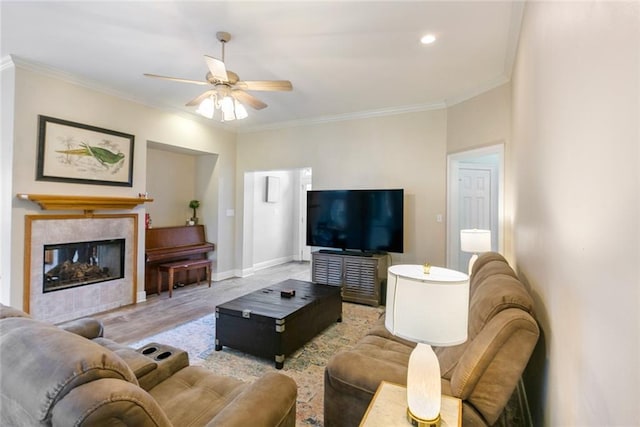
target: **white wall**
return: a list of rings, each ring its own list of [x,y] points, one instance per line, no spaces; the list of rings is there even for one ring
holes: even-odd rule
[[[253,208],[253,264],[256,269],[293,260],[294,226],[294,217],[298,217],[296,211],[297,207],[294,203],[294,171],[262,171],[253,173],[254,181]],[[266,180],[267,176],[278,178],[279,186],[277,201],[273,202],[266,202]]]
[[[11,279],[2,281],[2,287],[10,287],[10,292],[3,291],[3,297],[10,294],[10,298],[1,302],[20,308],[22,304],[23,286],[24,214],[45,214],[33,203],[16,199],[15,193],[38,193],[137,197],[138,193],[146,192],[146,141],[158,141],[180,148],[194,150],[210,154],[209,168],[207,177],[197,176],[200,181],[195,196],[203,198],[201,192],[207,191],[215,197],[206,209],[215,211],[207,213],[212,222],[207,224],[208,238],[216,244],[216,251],[230,253],[228,257],[217,256],[216,272],[232,271],[234,247],[233,234],[228,231],[233,229],[233,220],[217,213],[234,207],[233,183],[235,174],[235,134],[189,119],[94,90],[75,83],[18,66],[15,71],[14,150],[11,174],[13,183],[10,199],[3,193],[3,204],[8,203],[12,205],[11,231],[3,229],[3,234],[11,234]],[[35,181],[38,114],[46,115],[124,132],[135,135],[133,188]],[[144,206],[134,209],[139,215],[138,289],[144,289]],[[230,193],[220,194],[216,188],[220,185],[231,185]]]
[[[476,150],[490,146],[502,145],[505,158],[510,159],[511,141],[511,84],[505,84],[477,96],[464,102],[455,105],[448,108],[447,132],[447,149],[449,154],[459,154],[465,151]],[[503,196],[500,215],[502,221],[499,225],[502,239],[498,244],[504,256],[510,260],[513,252],[511,239],[512,231],[513,203],[514,197],[511,183],[513,175],[512,165],[508,162],[504,163],[502,173],[503,178],[502,187]],[[458,243],[457,239],[450,239],[454,243]]]
[[[11,300],[11,273],[12,269],[11,262],[11,226],[12,214],[10,201],[14,196],[12,190],[12,171],[14,119],[15,69],[10,63],[1,62],[0,67],[0,151],[2,155],[0,159],[0,197],[2,201],[0,205],[0,301],[7,303]]]
[[[313,171],[313,189],[352,188],[405,188],[405,254],[393,254],[393,263],[415,263],[428,261],[433,264],[445,265],[445,222],[435,222],[438,214],[445,214],[446,196],[446,110],[435,110],[391,116],[337,122],[267,131],[239,134],[237,152],[237,181],[243,182],[245,171],[284,170],[311,167]],[[237,264],[237,268],[246,269],[251,267],[249,256],[242,253],[242,242],[248,239],[243,233],[241,213],[244,201],[238,192]]]
[[[536,299],[536,310],[543,334],[527,377],[535,425],[570,426],[636,426],[640,419],[640,273],[640,160],[639,149],[640,85],[640,2],[529,2],[526,7],[513,80],[513,168],[515,176],[514,248],[519,275],[531,286]]]
[[[511,84],[504,84],[468,100],[452,106],[448,108],[447,133],[447,147],[449,154],[495,144],[508,142],[510,135],[511,105]]]

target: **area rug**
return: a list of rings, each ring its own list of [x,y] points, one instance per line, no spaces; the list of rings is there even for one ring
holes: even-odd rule
[[[343,317],[342,322],[331,325],[321,333],[290,356],[286,357],[283,369],[276,370],[274,361],[256,357],[225,347],[220,351],[215,351],[215,316],[211,314],[173,329],[147,338],[129,345],[135,348],[141,347],[151,342],[157,342],[180,348],[188,352],[191,364],[203,366],[221,375],[230,376],[246,381],[253,381],[268,371],[277,371],[293,377],[298,386],[297,411],[297,426],[323,426],[323,392],[324,368],[331,356],[340,350],[350,348],[367,333],[384,311],[384,307],[373,307],[344,302],[343,307]]]

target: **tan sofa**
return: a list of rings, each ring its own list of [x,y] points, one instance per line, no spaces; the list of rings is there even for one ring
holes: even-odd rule
[[[470,282],[470,303],[468,341],[458,346],[434,348],[441,365],[441,379],[443,393],[463,399],[463,426],[490,426],[497,421],[514,391],[539,337],[539,328],[532,315],[533,303],[531,297],[501,254],[487,253],[480,256],[474,265]],[[326,366],[324,385],[324,427],[357,426],[362,418],[380,382],[384,380],[405,385],[409,355],[416,344],[393,336],[384,328],[384,315],[379,323],[351,349],[334,355]]]
[[[295,426],[297,386],[291,378],[279,373],[269,373],[250,384],[233,378],[220,376],[202,367],[190,366],[187,353],[179,349],[159,344],[150,344],[137,351],[102,337],[103,327],[98,321],[87,319],[70,323],[65,329],[29,318],[24,312],[0,304],[0,426],[180,426]]]

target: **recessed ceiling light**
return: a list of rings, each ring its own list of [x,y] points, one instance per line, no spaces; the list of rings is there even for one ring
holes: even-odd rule
[[[430,44],[434,42],[435,42],[436,38],[433,34],[426,34],[428,35],[424,35],[420,40],[422,44]]]

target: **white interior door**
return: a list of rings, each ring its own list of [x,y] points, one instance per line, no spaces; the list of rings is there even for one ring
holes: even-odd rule
[[[481,229],[492,230],[492,169],[480,165],[470,164],[461,164],[459,171],[459,221],[460,229]],[[469,260],[472,254],[460,251],[458,258],[458,269],[463,272],[467,268]]]
[[[482,229],[490,229],[491,225],[491,170],[487,168],[477,167],[474,165],[461,165],[459,176],[459,180],[460,186],[459,190],[460,200],[460,225],[461,229],[473,228]]]
[[[468,261],[471,255],[460,251],[460,230],[467,228],[479,228],[491,230],[492,250],[500,252],[503,250],[502,235],[503,184],[504,154],[504,148],[503,144],[486,147],[448,155],[447,218],[447,267],[465,272],[468,270]]]

